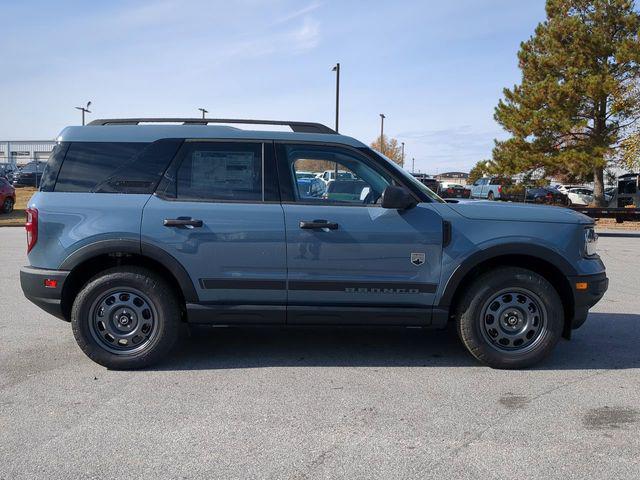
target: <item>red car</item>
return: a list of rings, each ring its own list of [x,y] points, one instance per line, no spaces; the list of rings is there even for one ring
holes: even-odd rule
[[[438,192],[441,198],[470,198],[471,190],[466,188],[462,185],[448,182],[444,182],[440,184]]]
[[[9,213],[13,210],[16,198],[15,195],[15,190],[13,186],[4,178],[0,178],[0,213]]]

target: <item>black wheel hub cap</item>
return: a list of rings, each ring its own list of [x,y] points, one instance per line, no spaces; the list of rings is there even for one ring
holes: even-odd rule
[[[129,354],[143,349],[149,342],[155,334],[155,310],[151,302],[139,291],[133,289],[129,290],[114,290],[104,295],[92,305],[90,329],[93,336],[106,350],[116,354]]]
[[[504,352],[521,352],[531,350],[540,339],[546,328],[546,311],[543,304],[537,295],[527,289],[506,289],[493,296],[489,301],[484,304],[481,315],[481,331],[484,338],[492,347]]]

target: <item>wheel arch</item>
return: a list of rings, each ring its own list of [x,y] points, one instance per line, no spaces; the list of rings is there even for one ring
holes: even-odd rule
[[[58,269],[70,272],[63,287],[61,307],[65,318],[69,319],[72,305],[77,294],[85,283],[92,277],[101,271],[116,266],[134,265],[150,269],[159,273],[163,279],[168,281],[178,294],[181,305],[192,302],[198,302],[198,295],[191,279],[182,265],[172,256],[160,248],[134,240],[121,239],[116,241],[110,240],[99,241],[85,246],[79,249],[64,260]]]
[[[577,274],[576,270],[567,260],[557,253],[547,248],[541,246],[528,244],[510,244],[496,246],[477,252],[461,263],[448,280],[445,286],[438,306],[449,309],[451,316],[454,307],[467,286],[481,274],[497,267],[508,266],[526,268],[541,275],[554,286],[562,301],[564,312],[564,324],[563,337],[569,338],[571,330],[571,322],[575,314],[575,301],[572,288],[568,277]]]

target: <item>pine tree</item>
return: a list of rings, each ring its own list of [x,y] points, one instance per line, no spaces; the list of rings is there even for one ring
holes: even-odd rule
[[[500,170],[508,174],[542,168],[547,175],[568,175],[576,178],[593,179],[595,204],[604,207],[604,171],[608,163],[614,159],[627,134],[640,115],[640,98],[637,87],[640,80],[640,15],[636,12],[634,0],[546,0],[547,20],[538,25],[533,36],[522,44],[518,56],[522,77],[522,83],[504,91],[504,99],[496,106],[495,119],[513,136],[505,141],[497,141],[492,155]]]

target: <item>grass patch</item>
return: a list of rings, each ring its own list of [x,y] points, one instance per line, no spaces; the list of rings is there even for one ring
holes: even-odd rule
[[[29,200],[36,191],[36,189],[31,187],[16,188],[16,201],[14,211],[9,214],[4,214],[0,213],[0,227],[5,226],[23,226],[25,222],[26,216],[25,210]]]

